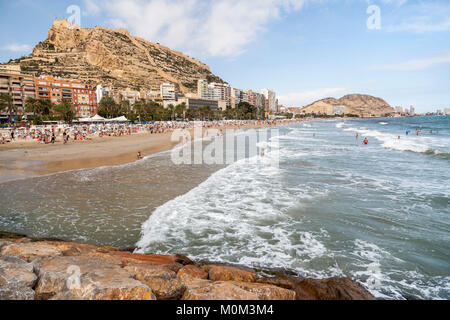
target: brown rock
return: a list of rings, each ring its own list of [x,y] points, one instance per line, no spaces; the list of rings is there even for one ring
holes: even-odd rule
[[[148,255],[123,252],[117,251],[119,252],[111,252],[110,255],[116,257],[120,258],[124,265],[133,264],[143,264],[157,266],[163,266],[175,272],[184,267],[175,260],[177,260],[175,256],[165,255]]]
[[[136,279],[147,285],[155,295],[158,300],[176,300],[181,297],[185,288],[183,282],[177,279],[175,271],[159,266],[145,265],[141,264],[139,265],[129,265],[123,268],[132,274],[135,275]]]
[[[295,291],[290,290],[282,288],[272,285],[256,283],[242,282],[233,282],[233,284],[245,290],[255,294],[258,296],[258,300],[296,300],[296,295]]]
[[[208,279],[208,273],[201,268],[197,266],[193,265],[187,265],[178,271],[177,276],[178,278],[189,277],[195,278],[198,279]]]
[[[17,258],[2,256],[0,254],[0,300],[34,300],[34,292],[32,289],[37,279],[36,275],[33,272],[33,265]]]
[[[254,282],[258,279],[256,273],[229,266],[214,265],[201,266],[208,274],[210,280],[215,281],[229,281],[250,282]]]
[[[363,286],[349,278],[334,278],[319,280],[321,279],[300,279],[292,277],[286,278],[291,282],[293,290],[295,290],[297,296],[297,300],[375,300],[374,296],[363,287]]]
[[[57,256],[62,254],[62,251],[58,247],[48,243],[44,242],[30,242],[26,243],[15,243],[3,246],[0,251],[0,254],[7,256],[15,257],[19,258],[28,262],[32,262],[38,258],[51,257]]]
[[[35,265],[39,280],[35,290],[37,300],[45,300],[49,299],[56,300],[151,300],[155,299],[150,288],[133,278],[134,275],[128,272],[117,265],[109,263],[99,258],[78,256],[79,257],[67,257],[62,256],[44,260],[36,260]]]
[[[258,296],[257,294],[243,289],[231,282],[220,282],[216,283],[204,280],[200,280],[195,282],[196,285],[190,286],[187,287],[185,292],[183,295],[182,300],[258,300]]]

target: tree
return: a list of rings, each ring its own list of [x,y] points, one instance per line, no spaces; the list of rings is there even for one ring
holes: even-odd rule
[[[34,116],[38,115],[39,109],[39,100],[36,99],[31,97],[28,97],[25,102],[25,108],[26,112],[34,113],[33,114]]]
[[[4,110],[8,115],[9,117],[9,121],[11,124],[13,115],[17,114],[18,108],[16,105],[14,105],[11,95],[7,94],[1,94],[0,97],[0,110]]]
[[[67,101],[63,100],[60,104],[58,104],[54,107],[55,113],[59,115],[65,122],[71,124],[75,116],[72,105]]]
[[[98,114],[103,117],[106,118],[110,118],[118,107],[115,101],[112,97],[106,96],[101,99],[98,109]]]
[[[186,113],[187,107],[185,102],[182,103],[176,106],[175,111],[177,115],[178,118],[182,113],[184,121],[186,117]]]

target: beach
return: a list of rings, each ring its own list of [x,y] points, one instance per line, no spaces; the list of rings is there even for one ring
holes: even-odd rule
[[[115,166],[137,161],[137,152],[141,152],[144,157],[171,149],[183,141],[171,141],[172,131],[162,133],[150,134],[145,131],[139,131],[130,135],[94,137],[84,141],[72,141],[67,144],[63,144],[62,137],[57,138],[55,144],[45,144],[27,140],[17,140],[8,144],[0,145],[0,183],[12,180],[73,170],[86,169],[108,166]],[[238,127],[245,129],[265,127],[264,124],[243,124]],[[229,125],[215,126],[208,128],[221,130],[237,129],[236,126]],[[188,129],[190,136],[194,138],[194,130]],[[3,134],[7,135],[8,131],[4,130]]]
[[[323,279],[334,277],[349,277],[358,281],[378,299],[448,299],[449,215],[450,198],[448,161],[450,152],[449,117],[354,119],[302,122],[275,127],[280,131],[266,141],[248,141],[248,146],[256,144],[259,150],[265,149],[265,156],[257,154],[230,164],[174,164],[169,150],[145,156],[142,161],[135,161],[137,150],[129,149],[131,162],[116,165],[61,172],[1,183],[0,230],[18,233],[37,238],[53,238],[93,245],[129,248],[140,254],[184,255],[195,261],[234,264],[258,269],[279,268],[300,277]],[[71,157],[80,158],[100,147],[95,140],[74,143]],[[235,132],[224,132],[224,137],[193,142],[207,147],[228,137],[245,137],[246,129]],[[114,141],[148,139],[161,135],[145,134],[111,138]],[[90,145],[94,148],[80,157],[75,153]],[[48,145],[36,149],[45,156]],[[274,166],[271,161],[275,156],[280,159]],[[10,149],[18,154],[25,149]],[[423,133],[405,135],[416,130]],[[368,137],[368,146],[362,143]],[[245,148],[243,143],[238,152]]]

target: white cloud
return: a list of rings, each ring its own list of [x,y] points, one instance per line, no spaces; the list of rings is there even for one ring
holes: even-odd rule
[[[16,52],[26,52],[31,50],[31,46],[26,44],[11,44],[6,46],[5,45],[4,49],[9,51]]]
[[[203,56],[235,56],[244,52],[248,44],[257,40],[266,29],[268,23],[281,18],[285,15],[301,9],[307,0],[203,0],[112,0],[101,2],[101,8],[105,11],[109,24],[115,27],[126,27],[134,34],[154,42],[159,42],[167,46]]]
[[[284,95],[278,97],[280,103],[287,106],[295,106],[300,107],[305,106],[318,100],[326,98],[333,96],[344,94],[347,90],[344,88],[323,88],[319,89],[306,91],[295,92]]]
[[[376,66],[369,69],[373,70],[380,70],[403,71],[414,71],[426,69],[434,67],[443,64],[450,63],[450,50],[439,55],[432,57],[428,58],[411,60],[406,62],[381,66]]]
[[[97,3],[96,4],[94,0],[83,0],[84,4],[84,7],[83,14],[88,15],[94,16],[100,13],[101,10]]]
[[[386,30],[390,32],[408,32],[421,33],[450,31],[450,3],[426,2],[422,2],[420,3],[405,7],[402,11],[402,17],[397,17],[398,21],[386,27]]]

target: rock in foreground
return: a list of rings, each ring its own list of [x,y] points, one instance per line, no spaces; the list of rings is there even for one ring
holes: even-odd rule
[[[0,242],[0,300],[180,300],[338,300],[374,300],[373,296],[358,283],[346,278],[318,279],[303,279],[283,275],[271,278],[260,277],[253,269],[221,265],[199,265],[183,256],[151,255],[133,254],[110,247],[103,247],[60,241],[36,240],[23,237],[9,237],[2,235]]]

